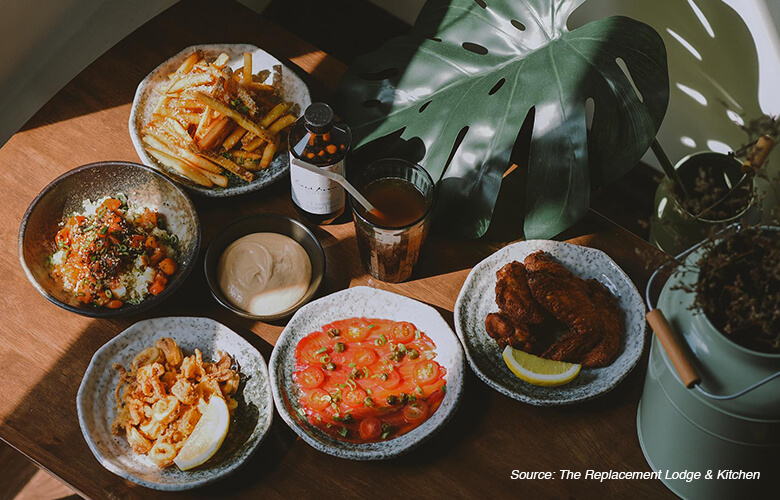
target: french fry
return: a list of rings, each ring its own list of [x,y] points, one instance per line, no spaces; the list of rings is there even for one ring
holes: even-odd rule
[[[278,136],[274,138],[274,141],[270,142],[265,148],[263,152],[262,158],[260,162],[260,168],[266,168],[270,165],[280,141]]]
[[[244,145],[242,149],[248,152],[252,152],[258,149],[262,144],[266,142],[262,139],[258,137],[254,137]]]
[[[210,74],[191,74],[181,78],[168,89],[166,93],[171,94],[176,93],[188,87],[193,87],[193,86],[206,84],[212,82],[213,78]]]
[[[241,83],[242,86],[257,92],[274,92],[275,88],[271,85],[252,81],[251,82]]]
[[[244,66],[242,75],[243,77],[242,81],[247,83],[252,81],[252,65],[253,67],[252,58],[252,54],[247,52],[246,51],[243,55]]]
[[[297,120],[296,116],[291,114],[287,114],[276,121],[268,128],[268,132],[275,136],[277,134],[282,130],[287,127],[293,124]]]
[[[141,140],[151,147],[176,158],[188,164],[193,167],[216,174],[220,174],[222,170],[219,166],[185,148],[180,145],[168,142],[152,135],[147,135]]]
[[[216,185],[217,185],[223,188],[227,186],[228,180],[224,175],[213,173],[205,170],[200,172],[203,176],[207,178]],[[208,160],[202,159],[206,162]]]
[[[163,125],[167,128],[185,144],[195,144],[192,138],[187,131],[177,120],[167,119],[163,121]]]
[[[167,106],[175,109],[177,108],[197,111],[201,111],[207,107],[195,99],[181,98],[172,98],[166,97],[160,101],[165,100]]]
[[[163,95],[159,100],[155,107],[153,111],[153,114],[158,114],[161,109],[165,106],[166,106],[169,98],[167,96]]]
[[[210,150],[220,142],[220,138],[225,132],[230,122],[229,117],[224,116],[213,123],[204,135],[204,136],[197,144],[198,148],[203,151]]]
[[[187,73],[192,70],[194,66],[199,60],[201,58],[201,54],[199,51],[195,51],[187,57],[178,68],[175,73],[182,74]]]
[[[142,137],[142,141],[148,146],[153,149],[155,149],[171,156],[175,156],[175,154],[168,146],[158,139],[152,135],[147,134]]]
[[[207,128],[210,123],[210,118],[212,114],[211,108],[206,107],[202,114],[194,135],[195,139],[201,139]]]
[[[196,183],[205,187],[209,187],[213,186],[213,182],[206,177],[197,170],[178,159],[161,151],[151,148],[145,148],[149,153],[162,164]]]
[[[221,53],[217,58],[212,64],[215,68],[220,69],[222,69],[229,61],[229,55],[225,53]]]
[[[269,127],[269,126],[283,115],[292,106],[292,102],[283,102],[275,106],[260,120],[259,125],[265,128]]]
[[[160,126],[155,126],[153,127],[148,127],[143,131],[146,135],[154,137],[164,144],[171,150],[175,149],[174,145],[187,148],[188,144],[184,143],[181,139],[170,132],[167,129]]]
[[[188,112],[173,108],[165,107],[155,114],[156,116],[167,117],[179,122],[180,119],[185,121],[188,124],[197,124],[200,119],[200,114]]]
[[[222,145],[225,150],[229,150],[233,148],[241,139],[248,131],[239,125],[225,140]]]
[[[250,152],[239,150],[235,151],[230,151],[230,154],[235,158],[243,160],[259,160],[262,158],[262,154]]]
[[[271,142],[273,135],[253,121],[237,112],[220,102],[202,93],[198,93],[196,96],[197,99],[216,111],[232,119],[241,126],[267,142]]]
[[[251,172],[238,165],[232,161],[216,153],[201,154],[202,155],[220,165],[238,176],[248,182],[251,182],[254,178],[254,174]]]

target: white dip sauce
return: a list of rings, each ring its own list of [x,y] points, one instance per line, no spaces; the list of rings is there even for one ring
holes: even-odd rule
[[[217,281],[222,292],[234,306],[255,315],[271,315],[284,311],[297,303],[304,295],[309,286],[311,278],[311,262],[304,248],[290,237],[275,233],[253,233],[245,236],[233,242],[221,255],[217,270]]]

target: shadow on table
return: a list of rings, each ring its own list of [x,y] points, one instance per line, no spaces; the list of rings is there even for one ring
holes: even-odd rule
[[[313,47],[297,38],[291,41],[289,33],[266,20],[250,9],[236,2],[215,2],[207,0],[182,0],[142,26],[93,62],[66,85],[19,130],[24,131],[121,106],[131,103],[138,85],[151,71],[168,58],[191,45],[214,43],[249,43],[257,45],[275,56],[303,77],[316,99],[326,99],[334,89],[329,87],[340,79],[343,65],[332,59],[323,59],[308,74],[289,60],[312,53]],[[231,20],[249,18],[253,22],[228,22]]]

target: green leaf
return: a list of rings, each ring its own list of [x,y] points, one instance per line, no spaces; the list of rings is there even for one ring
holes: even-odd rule
[[[525,229],[526,238],[551,237],[572,225],[587,212],[591,188],[616,179],[635,165],[651,143],[665,114],[669,95],[666,53],[662,38],[649,26],[625,17],[613,17],[590,23],[569,33],[565,20],[585,0],[428,0],[410,35],[393,39],[373,53],[357,59],[345,75],[339,90],[338,105],[353,129],[357,148],[400,132],[402,140],[419,139],[426,150],[420,162],[438,183],[437,224],[456,236],[475,238],[482,236],[489,226],[502,178],[512,160],[524,166],[526,160],[511,157],[521,126],[530,110],[534,112],[527,181]],[[591,130],[586,128],[586,100],[593,98],[594,112]],[[640,99],[617,60],[623,61],[641,95]]]

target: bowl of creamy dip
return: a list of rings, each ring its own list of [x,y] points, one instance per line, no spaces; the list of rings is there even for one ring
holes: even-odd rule
[[[299,221],[285,216],[269,214],[255,214],[237,220],[222,229],[211,242],[205,255],[205,273],[212,294],[220,304],[240,316],[261,321],[275,321],[289,316],[313,297],[321,284],[325,273],[325,256],[321,245],[312,231]]]

